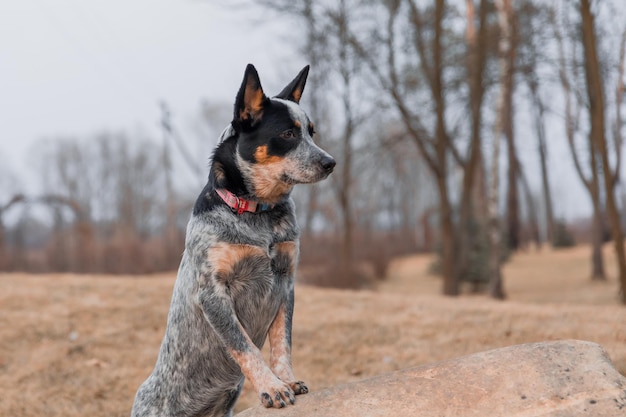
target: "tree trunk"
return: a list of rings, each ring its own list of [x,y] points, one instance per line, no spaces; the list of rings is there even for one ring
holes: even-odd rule
[[[599,201],[600,200],[597,183],[597,178],[596,179],[592,192],[593,196],[593,214],[591,235],[592,241],[592,265],[591,280],[606,281],[606,276],[604,268],[604,262],[602,250],[602,246],[604,238],[604,232],[603,211]],[[593,175],[597,177],[596,174]]]
[[[538,211],[528,182],[525,174],[523,170],[520,170],[519,174],[520,174],[519,180],[520,180],[527,205],[528,217],[528,223],[529,235],[526,239],[530,240],[535,242],[537,248],[540,248],[542,243],[539,228]]]
[[[313,0],[304,0],[302,15],[306,22],[306,30],[307,42],[303,52],[310,63],[315,64],[322,61],[319,56],[318,49],[318,34],[316,18],[313,9]],[[308,102],[310,107],[310,113],[314,120],[320,120],[320,107],[321,102],[320,97],[321,91],[320,84],[320,79],[322,75],[322,71],[311,71],[308,77],[307,82],[308,86],[307,91]],[[313,223],[315,214],[318,208],[318,200],[319,188],[318,184],[312,184],[307,187],[308,192],[305,217],[302,232],[303,235],[311,235],[313,228]],[[322,146],[321,139],[317,138],[319,146]]]
[[[589,145],[589,168],[591,172],[591,179],[585,176],[575,144],[575,136],[578,129],[578,121],[579,117],[578,112],[574,110],[574,103],[572,103],[572,98],[573,94],[570,82],[565,53],[561,33],[556,22],[554,22],[555,30],[555,36],[557,41],[559,60],[559,74],[565,98],[565,129],[569,147],[577,174],[588,192],[592,201],[593,209],[592,238],[592,253],[591,257],[592,265],[592,272],[591,276],[593,280],[600,279],[605,279],[603,256],[601,248],[602,240],[602,232],[601,207],[598,183],[598,169],[595,152],[590,142]],[[577,65],[571,65],[575,69]]]
[[[606,136],[603,90],[600,67],[597,54],[597,45],[593,17],[589,0],[580,0],[580,9],[582,24],[582,38],[585,57],[585,74],[589,104],[589,110],[591,122],[591,132],[590,137],[595,151],[599,153],[602,160],[602,170],[604,177],[607,210],[617,257],[621,302],[626,305],[626,255],[624,249],[624,237],[622,232],[615,194],[615,177],[612,172],[608,155]]]
[[[497,9],[498,21],[501,32],[499,43],[499,63],[500,91],[497,99],[496,120],[494,127],[494,132],[491,171],[491,178],[488,207],[489,225],[489,280],[489,292],[492,297],[498,299],[505,298],[502,279],[500,253],[501,236],[498,215],[499,185],[499,171],[500,143],[504,130],[504,122],[507,117],[506,112],[511,109],[507,103],[511,96],[508,89],[513,87],[510,81],[512,69],[510,65],[511,33],[510,19],[512,12],[511,0],[496,0],[495,4]]]
[[[447,176],[448,140],[445,121],[445,102],[442,77],[443,67],[442,59],[443,53],[442,35],[443,31],[442,23],[445,6],[445,0],[437,0],[435,6],[435,23],[432,49],[433,59],[432,85],[431,90],[435,101],[436,119],[436,130],[435,134],[437,159],[439,168],[437,179],[440,200],[441,216],[440,222],[442,237],[443,254],[442,263],[442,270],[444,278],[443,294],[454,296],[459,294],[459,281],[458,270],[456,266],[457,258],[457,234],[454,227],[452,205],[450,201],[447,182]]]
[[[5,235],[6,231],[5,229],[3,217],[7,210],[13,205],[24,201],[25,197],[21,194],[17,194],[12,197],[8,202],[0,207],[0,270],[9,270],[9,261],[10,257],[7,249],[5,243]]]
[[[604,103],[600,79],[594,80],[594,71],[599,71],[595,49],[595,37],[589,2],[581,0],[582,38],[583,48],[585,53],[584,66],[588,100],[589,98],[589,117],[590,121],[589,144],[589,149],[592,171],[591,191],[593,202],[594,213],[592,237],[592,280],[606,280],[602,250],[603,237],[604,233],[603,211],[601,201],[599,172],[601,168],[598,154],[597,143],[600,135],[604,138]],[[591,61],[595,60],[595,64]]]
[[[458,280],[462,281],[469,268],[469,253],[472,238],[470,224],[475,218],[475,196],[480,194],[482,186],[477,180],[484,180],[482,176],[478,176],[482,161],[481,148],[482,109],[484,93],[483,79],[486,58],[487,18],[487,0],[480,0],[478,38],[476,34],[474,9],[473,0],[466,0],[467,22],[466,40],[468,49],[467,64],[467,75],[470,94],[471,132],[469,156],[465,164],[460,207],[458,232],[460,240],[458,248]]]
[[[512,130],[507,127],[504,130],[504,135],[507,141],[507,154],[508,160],[507,183],[507,231],[508,245],[511,250],[518,250],[520,243],[519,199],[519,194],[517,181],[519,169],[516,154],[517,156]],[[504,123],[506,126],[509,122]],[[505,120],[509,117],[505,116]]]
[[[519,171],[519,161],[517,157],[517,153],[514,134],[514,123],[513,98],[515,85],[514,80],[516,52],[516,28],[515,17],[512,4],[507,0],[503,4],[506,21],[506,33],[503,33],[502,23],[500,23],[501,37],[508,37],[507,41],[508,45],[506,49],[505,56],[500,58],[506,60],[507,69],[506,73],[500,75],[504,77],[503,81],[502,79],[504,94],[503,112],[501,122],[502,131],[507,141],[508,172],[507,173],[507,235],[509,247],[513,250],[518,249],[520,244],[519,195],[518,185]]]
[[[453,218],[452,207],[447,196],[448,192],[447,182],[446,178],[437,177],[437,184],[440,197],[439,217],[442,251],[441,271],[443,276],[443,295],[455,296],[459,294],[459,287],[457,267],[457,251]]]
[[[539,161],[541,169],[542,189],[545,207],[546,227],[546,240],[552,245],[554,245],[554,219],[552,199],[549,179],[549,175],[547,167],[547,152],[545,128],[544,124],[545,116],[545,108],[538,91],[538,83],[533,73],[528,75],[528,84],[533,99],[533,103],[535,126],[537,134]]]
[[[347,49],[349,44],[347,39],[348,31],[348,17],[346,9],[345,0],[341,0],[340,5],[339,27],[338,28],[340,41],[339,52],[339,70],[344,90],[342,97],[342,104],[345,118],[346,118],[342,138],[343,149],[341,186],[339,192],[339,201],[342,213],[343,232],[341,248],[341,273],[352,282],[353,274],[353,225],[350,192],[352,181],[351,177],[352,165],[352,142],[354,130],[353,112],[354,110],[351,99],[351,75],[347,53]]]

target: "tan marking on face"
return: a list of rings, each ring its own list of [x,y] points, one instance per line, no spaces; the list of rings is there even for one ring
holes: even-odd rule
[[[294,171],[293,167],[290,171],[290,158],[281,158],[280,162],[260,164],[261,163],[252,163],[245,161],[237,154],[237,162],[251,191],[264,203],[276,204],[293,188],[293,184],[287,183],[281,180],[284,173]]]
[[[299,129],[300,129],[302,125],[301,124],[298,120],[294,120],[294,126]]]
[[[309,130],[312,131],[314,130],[314,126],[312,122],[309,122]]]
[[[295,271],[297,260],[299,252],[298,243],[291,241],[282,242],[275,245],[275,250],[277,254],[281,254],[287,256],[290,260],[289,268],[288,273],[293,275]]]
[[[292,369],[291,358],[291,350],[287,343],[286,334],[286,313],[284,305],[282,305],[270,327],[268,335],[270,346],[270,369],[282,380],[286,382],[294,381],[295,379]]]
[[[254,155],[256,160],[258,164],[265,164],[281,162],[284,158],[279,156],[273,155],[268,155],[268,145],[262,145],[257,148]]]
[[[208,260],[213,270],[217,273],[232,273],[234,265],[244,259],[249,257],[260,256],[267,256],[266,252],[261,248],[256,246],[241,244],[230,244],[223,242],[218,242],[208,250]]]
[[[280,179],[285,170],[282,163],[272,163],[270,164],[254,164],[251,170],[252,174],[251,181],[254,188],[254,193],[262,200],[272,204],[277,202],[286,194],[291,190],[293,186],[282,181]]]

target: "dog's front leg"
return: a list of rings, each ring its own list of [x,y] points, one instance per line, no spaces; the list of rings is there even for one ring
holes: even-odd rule
[[[276,244],[273,260],[273,268],[279,284],[284,288],[282,304],[270,327],[268,336],[270,345],[270,367],[274,374],[287,383],[296,394],[304,394],[308,392],[306,385],[301,381],[296,380],[292,370],[291,351],[292,320],[294,307],[294,276],[298,254],[298,241],[288,241]]]
[[[290,386],[275,376],[265,363],[259,350],[253,343],[238,319],[236,315],[231,301],[220,284],[213,280],[215,288],[202,290],[199,295],[199,302],[206,318],[232,357],[236,361],[245,377],[251,382],[260,397],[262,404],[266,407],[282,408],[288,403],[295,403],[294,393]]]
[[[274,374],[289,385],[296,395],[301,394],[305,394],[309,391],[303,381],[297,381],[293,373],[291,358],[291,338],[294,297],[293,283],[290,283],[286,300],[279,310],[269,329],[270,355],[270,367]]]

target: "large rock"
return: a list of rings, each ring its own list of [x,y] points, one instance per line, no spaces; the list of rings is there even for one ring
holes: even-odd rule
[[[296,404],[280,410],[255,407],[238,414],[237,417],[331,416],[336,417],[410,416],[423,417],[486,417],[491,416],[522,417],[572,417],[579,416],[626,417],[626,378],[617,372],[603,348],[598,344],[582,341],[557,341],[520,345],[493,350],[438,363],[407,369],[361,381],[297,397]]]

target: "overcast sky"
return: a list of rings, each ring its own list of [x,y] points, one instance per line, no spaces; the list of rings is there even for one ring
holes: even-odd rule
[[[259,10],[235,11],[226,1],[176,0],[20,0],[0,2],[0,152],[4,167],[0,167],[0,176],[8,170],[20,178],[29,162],[28,155],[39,139],[66,136],[87,137],[103,130],[140,130],[158,138],[159,100],[167,100],[177,121],[181,126],[199,109],[201,100],[223,101],[230,107],[240,84],[246,64],[252,62],[257,66],[266,90],[278,89],[276,76],[298,71],[306,63],[284,42],[276,42],[278,30],[267,24],[260,24],[263,20]]]
[[[247,63],[253,62],[259,71],[266,92],[276,94],[307,62],[297,53],[298,41],[297,25],[285,18],[271,19],[264,10],[245,8],[234,9],[233,2],[210,0],[14,0],[0,2],[0,171],[0,196],[23,189],[34,193],[40,174],[30,156],[41,139],[69,136],[88,138],[103,130],[140,131],[154,138],[161,138],[159,102],[166,99],[172,109],[174,121],[180,129],[186,129],[191,115],[197,114],[203,98],[231,106]],[[590,209],[589,199],[576,178],[564,142],[552,153],[554,190],[559,215],[571,218],[587,214]],[[540,190],[535,141],[528,128],[517,137],[522,159],[535,192]]]

